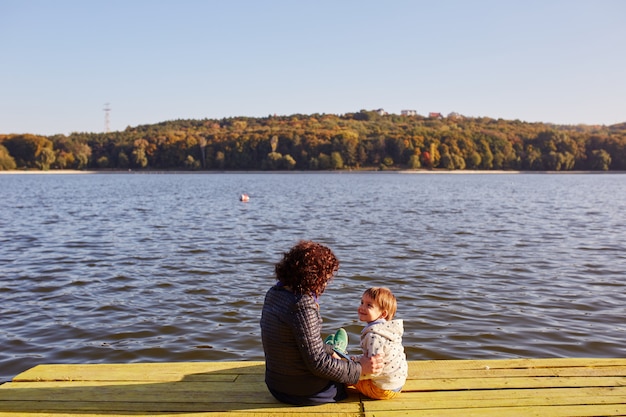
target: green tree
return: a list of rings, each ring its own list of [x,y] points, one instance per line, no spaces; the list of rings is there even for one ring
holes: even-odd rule
[[[535,148],[531,144],[526,148],[524,165],[526,169],[535,170],[544,170],[542,154],[540,150]]]
[[[73,164],[73,163],[75,159],[73,154],[63,151],[59,151],[57,154],[55,164],[54,162],[54,167],[60,169],[65,169]]]
[[[3,170],[12,170],[16,169],[16,164],[14,159],[10,154],[8,150],[4,146],[0,144],[0,171]]]
[[[386,156],[383,160],[381,165],[385,166],[383,167],[386,168],[391,168],[394,164],[394,160],[390,156]]]
[[[283,165],[285,169],[289,170],[293,170],[295,167],[297,163],[295,159],[290,155],[289,156],[288,154],[283,156]]]
[[[145,148],[135,148],[132,153],[134,162],[135,165],[140,168],[145,168],[148,164],[148,160],[145,152]]]
[[[622,170],[626,171],[626,124],[623,124],[625,129],[621,132],[616,132],[611,136],[611,140],[606,144],[606,152],[608,152],[611,158],[610,169],[617,170]]]
[[[202,168],[206,168],[206,158],[205,149],[207,145],[207,139],[203,136],[198,134],[197,139],[197,143],[199,148],[199,152],[201,157],[201,166]]]
[[[454,161],[451,156],[449,152],[445,151],[447,152],[442,152],[440,158],[439,167],[445,169],[450,170],[454,170],[455,168]]]
[[[216,153],[214,162],[216,167],[220,169],[223,169],[225,165],[226,161],[225,160],[226,158],[224,152],[220,151],[217,151]]]
[[[187,155],[186,160],[185,158],[184,166],[188,169],[195,170],[200,168],[201,166],[200,162],[196,160],[195,159],[192,155]]]
[[[51,165],[55,162],[56,156],[54,152],[51,147],[43,147],[39,153],[36,159],[36,165],[39,169],[44,170],[49,170]]]
[[[460,154],[456,153],[452,155],[452,157],[454,164],[455,169],[462,170],[466,169],[466,163],[462,156]]]
[[[438,167],[443,169],[454,170],[454,162],[451,157],[449,148],[447,144],[440,144],[438,149],[440,157]]]
[[[342,157],[340,153],[338,152],[332,152],[330,158],[330,168],[334,170],[338,170],[343,169],[344,165],[344,162]]]
[[[46,137],[28,134],[18,135],[10,137],[3,142],[3,144],[13,158],[17,166],[23,168],[41,168],[42,164],[47,166],[47,170],[54,159],[50,162],[50,155],[49,151],[53,151],[53,143]],[[42,156],[42,151],[45,154]],[[45,149],[49,150],[44,152]]]
[[[134,148],[132,152],[133,160],[134,164],[139,168],[143,168],[147,167],[148,163],[148,159],[147,157],[146,150],[148,146],[148,142],[143,139],[139,139],[134,142]]]
[[[359,136],[358,132],[351,130],[344,130],[334,138],[336,142],[335,148],[341,155],[346,165],[353,167],[359,164],[358,152]]]
[[[603,149],[600,149],[592,151],[590,159],[590,166],[592,170],[608,171],[611,164],[611,158],[610,154]]]
[[[88,167],[90,159],[92,154],[92,150],[90,146],[86,144],[80,143],[75,145],[75,149],[74,154],[75,156],[74,165],[76,169],[84,169]]]
[[[481,169],[488,170],[492,170],[493,166],[494,157],[488,142],[486,139],[479,140],[477,148],[480,155],[481,162],[479,166]]]
[[[119,169],[120,168],[125,169],[129,167],[129,159],[126,153],[123,150],[118,153],[117,161]]]
[[[391,158],[394,162],[399,162],[402,160],[402,156],[405,150],[405,143],[403,139],[397,138],[393,138],[387,137],[385,140],[385,155]]]
[[[482,161],[482,159],[480,155],[477,151],[472,151],[469,156],[466,162],[468,168],[471,169],[479,169],[481,165]]]
[[[361,143],[358,145],[356,161],[356,166],[360,167],[366,164],[368,157],[365,146]]]
[[[109,166],[109,160],[107,156],[101,156],[101,157],[97,159],[96,163],[99,169],[100,168],[108,168]]]
[[[72,134],[71,136],[67,137],[63,135],[58,135],[54,137],[54,147],[56,151],[56,159],[54,163],[54,168],[67,169],[83,169],[88,167],[93,152],[91,147],[88,143],[88,139],[87,134]]]
[[[421,164],[419,155],[418,154],[414,154],[410,156],[408,166],[409,169],[416,169],[421,168]]]
[[[277,170],[281,168],[281,162],[283,158],[283,155],[277,152],[270,152],[269,154],[268,152],[266,159],[265,158],[263,169],[268,170]]]
[[[321,170],[327,170],[331,169],[331,160],[330,156],[324,153],[320,153],[317,158],[318,162],[318,168]]]

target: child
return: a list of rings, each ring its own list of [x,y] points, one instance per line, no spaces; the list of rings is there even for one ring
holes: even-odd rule
[[[361,393],[372,399],[390,399],[396,397],[400,392],[406,381],[408,370],[406,358],[402,344],[403,326],[403,320],[392,320],[397,310],[396,298],[388,288],[380,287],[375,287],[365,290],[358,311],[359,320],[367,323],[361,334],[361,346],[364,356],[369,357],[382,353],[384,366],[381,373],[363,376],[354,387]],[[358,361],[360,357],[352,358]]]

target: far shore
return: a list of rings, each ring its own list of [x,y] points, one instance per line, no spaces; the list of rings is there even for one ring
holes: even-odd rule
[[[625,174],[626,171],[530,171],[508,170],[427,170],[423,169],[415,170],[364,170],[333,170],[323,171],[315,170],[305,171],[301,170],[279,171],[215,171],[209,170],[201,171],[155,170],[44,170],[16,170],[0,171],[0,175],[5,174],[24,174],[55,175],[98,174],[201,174],[247,173],[262,174],[270,173],[287,174],[332,173],[336,174],[357,173],[406,174],[499,174]]]

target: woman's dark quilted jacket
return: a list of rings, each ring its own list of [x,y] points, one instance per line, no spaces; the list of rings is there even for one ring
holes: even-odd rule
[[[322,321],[318,306],[313,297],[309,295],[298,296],[281,287],[274,286],[266,293],[261,319],[262,342],[265,354],[266,368],[265,380],[267,385],[272,389],[286,394],[303,396],[315,394],[325,388],[331,380],[348,384],[355,384],[359,379],[362,367],[357,362],[335,359],[331,357],[332,350],[330,346],[323,343],[321,336]]]

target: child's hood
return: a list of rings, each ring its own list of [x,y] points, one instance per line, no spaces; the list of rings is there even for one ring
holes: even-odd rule
[[[363,334],[371,333],[379,335],[388,339],[392,341],[400,341],[402,337],[403,333],[403,320],[399,319],[397,320],[385,321],[377,324],[365,327],[363,331]]]

